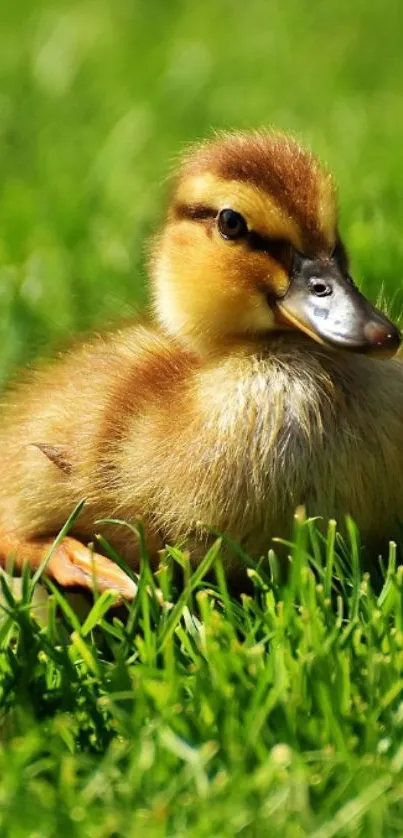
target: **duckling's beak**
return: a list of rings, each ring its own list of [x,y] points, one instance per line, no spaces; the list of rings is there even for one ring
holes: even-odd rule
[[[290,285],[284,296],[276,301],[275,308],[279,325],[300,329],[316,341],[342,349],[386,358],[393,357],[401,343],[401,334],[397,327],[365,298],[354,284],[349,276],[344,274],[334,260],[311,259],[300,256],[295,261],[291,275]]]

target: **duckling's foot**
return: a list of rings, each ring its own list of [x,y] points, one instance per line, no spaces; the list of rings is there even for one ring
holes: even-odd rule
[[[53,579],[60,585],[64,587],[79,587],[102,592],[106,590],[117,591],[121,599],[133,600],[137,591],[137,586],[114,562],[84,546],[80,541],[66,536],[54,550],[44,570],[44,574]],[[5,567],[9,560],[14,561],[14,566],[20,570],[25,563],[29,564],[33,570],[37,569],[53,546],[53,539],[43,538],[26,541],[21,541],[11,536],[0,534],[0,567]]]

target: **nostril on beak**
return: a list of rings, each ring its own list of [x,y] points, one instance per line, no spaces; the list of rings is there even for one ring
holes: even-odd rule
[[[371,321],[364,327],[364,335],[374,349],[379,351],[381,353],[392,355],[396,352],[400,345],[402,337],[400,331],[391,323],[383,324],[375,321]]]

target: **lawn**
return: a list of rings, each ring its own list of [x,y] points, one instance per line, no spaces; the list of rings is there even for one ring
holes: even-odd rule
[[[296,524],[287,585],[281,579],[273,552],[249,571],[251,591],[236,599],[227,588],[218,541],[191,577],[186,555],[172,546],[154,578],[143,552],[138,597],[132,607],[114,615],[108,594],[98,598],[87,616],[78,616],[56,588],[49,589],[46,622],[32,599],[31,580],[24,578],[21,598],[15,599],[4,580],[0,624],[0,838],[73,838],[209,838],[232,836],[298,838],[403,836],[403,570],[396,565],[394,544],[380,569],[381,582],[376,586],[359,568],[359,536],[351,523],[345,545],[330,522],[326,539],[307,521]],[[374,301],[381,293],[395,317],[402,311],[403,237],[403,55],[401,44],[403,13],[399,0],[336,2],[193,0],[78,0],[0,1],[0,289],[1,381],[5,383],[21,364],[65,346],[75,333],[105,326],[132,315],[146,304],[146,240],[163,216],[170,174],[176,156],[191,140],[208,135],[214,128],[274,126],[295,132],[329,164],[339,185],[342,231],[351,252],[354,276]]]

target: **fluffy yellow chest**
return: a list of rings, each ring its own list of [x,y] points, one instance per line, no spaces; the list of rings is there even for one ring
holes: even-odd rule
[[[325,350],[308,342],[296,347],[288,342],[274,351],[238,352],[209,362],[194,369],[163,401],[153,402],[148,411],[145,404],[125,440],[119,440],[117,498],[124,518],[145,511],[164,540],[176,540],[190,534],[198,540],[204,528],[227,532],[254,554],[265,552],[273,536],[290,536],[296,506],[304,504],[309,515],[337,518],[341,526],[347,513],[355,518],[365,537],[375,541],[379,533],[393,531],[396,516],[403,511],[403,457],[401,444],[403,425],[403,370],[399,362],[380,362]]]
[[[282,352],[233,357],[197,376],[194,397],[197,402],[193,420],[183,432],[181,484],[188,499],[187,514],[195,527],[200,522],[229,532],[254,550],[264,549],[271,537],[289,535],[296,506],[304,504],[309,514],[337,518],[342,527],[346,513],[352,515],[371,540],[388,525],[393,529],[392,520],[403,507],[400,443],[403,427],[403,370],[394,363],[383,364],[364,359],[318,351]]]

